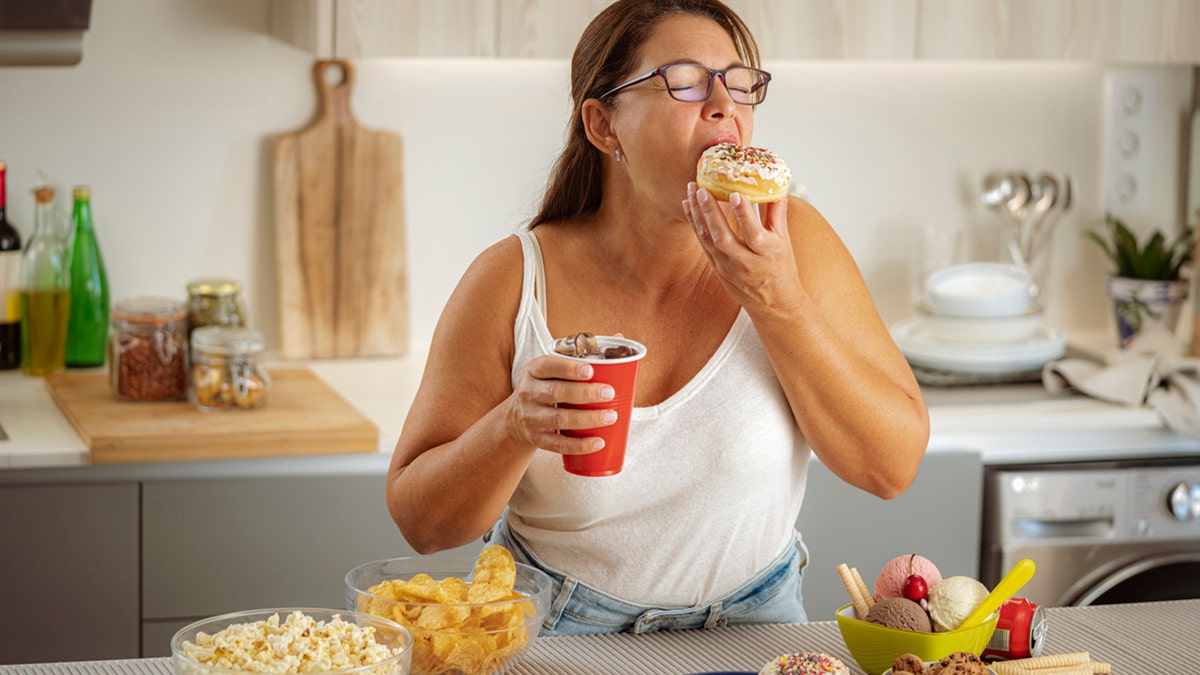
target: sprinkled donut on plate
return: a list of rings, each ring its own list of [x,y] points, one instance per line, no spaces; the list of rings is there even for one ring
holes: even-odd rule
[[[765,664],[758,675],[850,675],[850,670],[842,661],[825,653],[811,652],[803,652],[780,656]]]
[[[753,203],[778,201],[786,196],[791,178],[790,168],[774,153],[765,149],[726,143],[721,143],[708,148],[701,156],[697,166],[697,185],[709,191],[717,199],[727,201],[731,193],[738,192]]]

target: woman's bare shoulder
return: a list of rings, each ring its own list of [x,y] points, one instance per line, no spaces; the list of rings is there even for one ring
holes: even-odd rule
[[[522,245],[518,238],[509,236],[502,239],[481,252],[470,264],[464,273],[452,297],[465,295],[472,300],[478,300],[482,296],[489,296],[499,301],[509,297],[519,297],[523,273],[523,256]]]

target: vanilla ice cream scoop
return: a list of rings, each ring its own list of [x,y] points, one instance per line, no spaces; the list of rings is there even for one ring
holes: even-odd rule
[[[978,581],[968,576],[953,576],[943,580],[931,588],[928,595],[929,613],[935,632],[946,632],[956,630],[962,623],[989,594],[988,589]]]

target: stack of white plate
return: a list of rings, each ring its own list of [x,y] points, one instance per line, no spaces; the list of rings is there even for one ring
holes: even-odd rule
[[[925,284],[922,303],[916,316],[899,322],[892,327],[892,337],[911,365],[944,371],[979,374],[1009,374],[1038,370],[1046,363],[1062,357],[1066,346],[1064,333],[1044,325],[1042,311],[1034,304],[1034,286],[1028,271],[1021,267],[997,263],[969,263],[945,268],[930,275]]]

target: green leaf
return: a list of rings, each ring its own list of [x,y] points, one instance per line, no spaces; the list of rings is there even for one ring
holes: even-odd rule
[[[1168,244],[1166,237],[1161,231],[1153,232],[1144,246],[1140,246],[1135,235],[1121,219],[1106,213],[1104,221],[1107,231],[1107,237],[1096,231],[1084,232],[1085,236],[1095,241],[1116,267],[1116,275],[1132,278],[1162,280],[1174,280],[1180,278],[1184,267],[1193,261],[1196,230],[1189,225]]]

